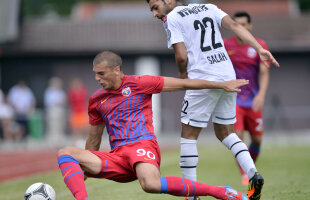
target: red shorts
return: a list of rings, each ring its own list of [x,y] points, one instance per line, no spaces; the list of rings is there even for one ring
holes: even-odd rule
[[[237,105],[236,108],[236,117],[237,121],[234,125],[235,130],[238,131],[247,130],[253,135],[262,135],[264,126],[263,125],[263,120],[262,111],[255,111],[251,108],[244,108]]]
[[[160,166],[161,156],[159,147],[157,142],[153,140],[142,140],[131,144],[118,147],[109,152],[104,152],[88,150],[98,156],[102,161],[102,167],[101,171],[96,175],[94,175],[87,173],[84,174],[89,177],[99,178],[103,178],[115,181],[124,183],[133,181],[137,179],[135,171],[134,165],[139,162],[144,162],[149,163],[155,165],[159,170]]]

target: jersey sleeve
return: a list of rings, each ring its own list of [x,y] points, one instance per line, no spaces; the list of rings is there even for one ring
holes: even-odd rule
[[[226,13],[217,7],[216,5],[212,4],[207,4],[207,8],[211,10],[213,12],[214,16],[214,18],[219,26],[221,27],[223,17],[224,17],[228,14]]]
[[[89,123],[92,125],[98,125],[102,123],[103,123],[103,119],[101,115],[97,109],[98,100],[97,100],[93,97],[91,97],[89,101],[88,112],[89,119]]]
[[[181,26],[179,25],[178,24],[177,20],[172,16],[174,15],[168,15],[166,19],[164,21],[164,28],[167,34],[167,38],[168,46],[169,49],[172,49],[172,45],[177,43],[184,42],[183,34],[182,33]]]
[[[144,76],[137,76],[136,79],[138,88],[138,92],[141,93],[150,94],[159,93],[162,91],[164,83],[164,78],[161,76],[154,76],[146,75]]]
[[[228,50],[230,46],[230,42],[228,38],[223,38],[224,45],[227,51],[227,48]]]

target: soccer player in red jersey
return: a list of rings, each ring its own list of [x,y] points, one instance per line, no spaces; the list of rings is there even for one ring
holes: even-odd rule
[[[249,131],[251,138],[251,143],[249,146],[249,151],[254,163],[259,155],[263,132],[263,122],[262,111],[269,80],[269,63],[260,61],[261,60],[255,49],[235,35],[234,37],[224,40],[225,47],[234,67],[236,73],[236,77],[249,80],[249,84],[242,87],[242,91],[237,94],[237,102],[236,115],[237,121],[234,126],[237,134],[243,140],[245,130]],[[235,21],[243,26],[250,31],[252,30],[251,16],[246,12],[237,12],[234,16]],[[247,186],[249,181],[245,172],[239,166],[242,176],[242,184]],[[266,43],[263,39],[256,38],[256,39],[264,49],[269,50]]]
[[[76,200],[88,200],[88,195],[86,191],[84,180],[84,176],[96,178],[103,178],[119,182],[129,182],[138,179],[143,190],[149,193],[165,193],[177,196],[212,196],[218,199],[235,200],[247,200],[247,196],[227,186],[223,187],[209,185],[184,178],[171,176],[161,177],[160,172],[160,163],[161,157],[154,130],[152,123],[152,94],[156,93],[190,89],[216,88],[231,92],[239,92],[238,87],[248,84],[248,80],[235,80],[224,82],[216,82],[194,79],[181,79],[158,76],[144,76],[126,75],[121,71],[122,61],[120,56],[110,51],[104,51],[96,56],[93,62],[93,69],[96,81],[103,87],[95,92],[89,100],[89,106],[88,110],[90,127],[90,132],[86,144],[86,150],[75,147],[66,147],[59,150],[58,155],[58,164],[67,186],[74,196]],[[106,126],[112,151],[104,152],[99,151],[103,131]]]

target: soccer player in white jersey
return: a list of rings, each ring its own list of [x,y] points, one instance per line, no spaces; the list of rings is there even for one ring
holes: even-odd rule
[[[244,41],[252,46],[258,53],[262,61],[270,61],[279,68],[279,64],[274,58],[271,53],[263,48],[247,30],[237,23],[228,15],[213,4],[198,4],[180,5],[178,1],[174,0],[147,0],[153,16],[163,21],[163,24],[167,34],[168,48],[173,48],[175,52],[175,56],[180,78],[199,79],[203,79],[215,81],[221,81],[234,80],[236,77],[234,69],[230,59],[225,49],[222,37],[218,28],[222,26],[232,31]],[[196,166],[198,162],[197,140],[202,128],[206,127],[211,116],[215,132],[217,137],[233,154],[242,168],[248,174],[249,180],[248,196],[250,200],[259,200],[264,182],[263,177],[259,174],[249,153],[247,147],[239,138],[236,134],[234,128],[234,124],[236,121],[236,93],[228,93],[222,90],[209,89],[194,91],[192,90],[186,91],[183,103],[181,114],[182,129],[181,138],[181,157],[180,166],[184,177],[189,179],[196,180]]]

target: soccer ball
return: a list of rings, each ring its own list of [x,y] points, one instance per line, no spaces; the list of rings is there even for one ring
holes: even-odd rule
[[[25,193],[24,198],[24,200],[56,200],[56,194],[53,188],[49,185],[45,183],[37,182],[39,183],[35,183],[28,187],[28,188]]]

